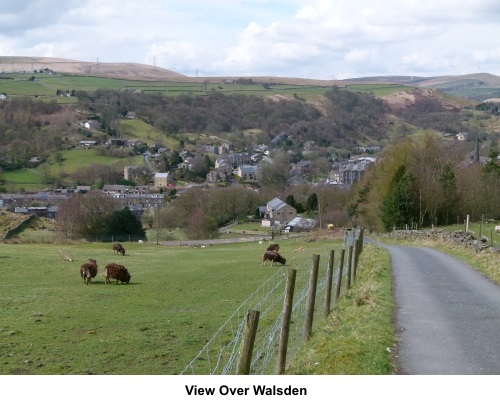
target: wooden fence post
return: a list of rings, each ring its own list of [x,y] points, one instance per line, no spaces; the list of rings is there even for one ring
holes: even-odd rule
[[[311,337],[314,311],[316,291],[317,281],[318,277],[319,263],[320,256],[315,254],[313,257],[313,265],[311,269],[309,284],[309,292],[306,310],[306,315],[304,327],[303,332],[303,339],[306,341]]]
[[[334,304],[338,301],[340,294],[343,269],[344,259],[345,253],[345,249],[341,249],[338,267],[338,271],[336,283],[336,291],[334,300]]]
[[[276,374],[280,375],[284,373],[286,366],[286,359],[291,318],[293,306],[293,300],[297,270],[293,269],[289,269],[288,272],[286,289],[282,314],[282,321],[279,344],[278,355],[278,360],[276,368]]]
[[[348,248],[347,267],[347,289],[350,289],[351,285],[352,271],[352,264],[353,250],[353,246],[349,244]]]
[[[331,309],[331,293],[333,281],[334,254],[335,254],[334,250],[331,250],[329,255],[327,273],[326,285],[324,305],[324,315],[326,318],[329,314]]]
[[[260,312],[255,310],[250,310],[246,317],[246,322],[238,365],[237,372],[240,375],[249,375],[253,348],[254,344],[259,320]]]
[[[359,247],[358,240],[355,240],[355,242],[353,246],[352,262],[352,266],[351,268],[352,272],[351,279],[351,284],[354,284],[356,277],[357,266],[359,253]]]

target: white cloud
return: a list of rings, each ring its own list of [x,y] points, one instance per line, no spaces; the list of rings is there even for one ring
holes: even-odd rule
[[[66,1],[50,0],[25,2],[4,0],[0,12],[2,30],[0,34],[0,53],[7,55],[48,56],[86,60],[91,60],[148,63],[170,68],[174,66],[181,73],[219,76],[230,75],[296,76],[325,78],[353,75],[408,73],[410,68],[415,75],[430,75],[449,74],[451,65],[463,73],[480,63],[485,71],[500,74],[500,51],[495,40],[498,35],[497,21],[500,17],[500,4],[495,0],[436,1],[432,0],[374,0],[369,2],[358,0],[211,0],[201,2],[194,0],[140,0],[109,0],[105,2],[94,0]]]

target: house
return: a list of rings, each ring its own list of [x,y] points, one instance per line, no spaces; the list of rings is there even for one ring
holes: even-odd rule
[[[169,172],[165,172],[167,173],[155,173],[154,178],[154,187],[157,188],[168,187],[173,185],[174,179],[173,173]]]
[[[123,185],[104,185],[102,189],[102,192],[106,194],[123,194],[127,192],[127,186]]]
[[[466,132],[461,132],[457,134],[456,137],[458,141],[468,141],[470,138],[469,134]]]
[[[214,169],[209,172],[206,176],[206,181],[210,183],[225,182],[229,181],[230,176],[226,170],[222,169]]]
[[[136,119],[137,116],[135,112],[130,111],[128,112],[127,113],[125,117],[129,119]]]
[[[107,146],[123,146],[126,144],[126,140],[122,138],[110,138],[112,139],[108,139],[105,144]]]
[[[228,143],[223,143],[222,145],[218,146],[218,151],[217,151],[219,155],[222,155],[230,153],[233,149],[233,148],[232,144]]]
[[[97,142],[98,141],[92,140],[83,140],[79,142],[79,145],[84,147],[86,149],[96,146]]]
[[[124,179],[131,181],[135,181],[138,177],[146,175],[148,171],[145,166],[127,166],[125,167],[124,168]]]
[[[343,163],[339,165],[335,165],[333,170],[329,173],[328,180],[329,184],[352,184],[360,180],[363,175],[370,165],[374,163],[377,159],[369,158],[364,158],[354,161],[350,161],[347,163]]]
[[[99,130],[101,126],[99,122],[96,120],[89,120],[83,124],[84,127],[90,130]]]
[[[274,198],[266,204],[266,219],[272,223],[278,222],[284,224],[290,221],[296,217],[297,213],[296,209],[291,206],[278,198]],[[265,226],[263,220],[262,226]]]
[[[249,153],[244,152],[242,153],[232,153],[225,156],[224,159],[226,162],[236,167],[239,165],[243,165],[250,164],[251,162],[251,154]]]
[[[256,178],[257,168],[256,166],[246,165],[239,165],[236,171],[236,175],[238,175],[242,181],[254,181],[258,180]]]
[[[143,142],[138,139],[128,139],[126,142],[128,147],[133,148],[139,148],[143,147]]]
[[[28,215],[35,215],[33,216],[55,219],[58,211],[58,206],[27,206],[23,207],[15,207],[14,212],[19,214]]]
[[[284,132],[282,132],[277,135],[271,140],[271,144],[275,147],[279,144],[283,143],[284,142],[288,139],[288,135]]]
[[[188,170],[192,170],[194,158],[194,156],[186,156],[183,158],[183,162],[181,162],[178,164],[178,168],[181,169],[183,168]]]
[[[75,194],[85,194],[91,190],[91,186],[77,186],[75,189]]]
[[[215,169],[224,168],[228,167],[228,164],[224,158],[217,158],[215,161]]]

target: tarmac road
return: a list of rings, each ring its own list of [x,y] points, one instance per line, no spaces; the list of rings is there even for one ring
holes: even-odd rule
[[[485,374],[496,375],[500,374],[500,287],[457,259],[431,248],[381,245],[390,251],[392,259],[392,268],[396,309],[397,347],[395,351],[396,374],[424,375],[480,375]]]

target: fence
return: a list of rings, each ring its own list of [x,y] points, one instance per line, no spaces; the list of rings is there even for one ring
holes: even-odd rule
[[[309,258],[302,258],[302,263],[296,263],[286,272],[282,266],[242,304],[184,369],[180,374],[211,375],[250,374],[281,374],[286,370],[286,360],[292,358],[303,342],[308,340],[312,333],[313,326],[322,320],[314,322],[314,318],[317,312],[323,313],[322,319],[329,315],[333,306],[343,292],[350,288],[356,277],[357,262],[362,250],[363,240],[363,230],[359,228],[346,232],[344,249],[324,251]]]

